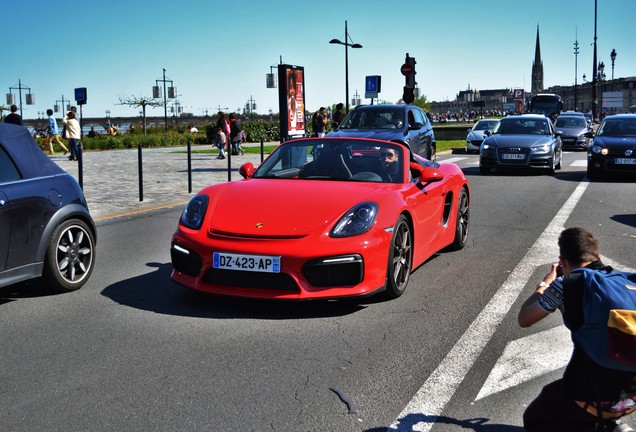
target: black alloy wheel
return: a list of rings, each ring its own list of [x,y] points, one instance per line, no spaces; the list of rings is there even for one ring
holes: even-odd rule
[[[457,212],[455,227],[455,235],[454,242],[446,249],[450,251],[455,251],[463,249],[466,244],[469,231],[470,209],[468,194],[466,188],[462,188],[458,201]]]
[[[402,295],[406,290],[412,269],[413,249],[413,242],[410,225],[404,215],[400,215],[394,227],[390,246],[387,273],[387,279],[385,295],[389,298],[396,298]]]

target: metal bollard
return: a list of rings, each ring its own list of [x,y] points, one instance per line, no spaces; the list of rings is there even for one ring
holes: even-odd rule
[[[139,202],[143,201],[143,175],[142,154],[142,145],[138,143],[138,162],[139,184]]]
[[[187,161],[188,183],[188,193],[192,193],[192,156],[191,158],[192,145],[191,140],[187,139]]]

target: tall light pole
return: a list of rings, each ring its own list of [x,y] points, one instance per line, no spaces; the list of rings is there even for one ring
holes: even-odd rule
[[[614,49],[611,50],[610,56],[612,64],[612,77],[611,75],[612,83],[612,91],[614,91],[614,69],[615,61],[617,54],[616,50]]]
[[[597,117],[598,108],[597,87],[597,0],[594,0],[594,28],[593,51],[593,55],[592,88],[592,120],[594,121]]]
[[[167,100],[168,98],[172,99],[176,98],[176,89],[173,84],[172,80],[166,77],[166,71],[167,70],[163,69],[163,79],[157,79],[156,84],[153,88],[153,98],[161,98],[161,89],[158,84],[162,81],[163,85],[164,113],[165,131],[167,132],[168,127],[167,112]],[[170,87],[168,87],[166,92],[166,83],[170,82]]]
[[[348,34],[347,20],[345,23],[345,41],[343,42],[338,39],[334,39],[330,40],[329,44],[339,44],[345,46],[345,76],[346,98],[346,110],[345,115],[349,110],[349,90],[348,67],[348,48],[362,48],[362,44],[353,43],[351,39]]]
[[[575,41],[574,45],[575,63],[575,74],[574,95],[574,111],[577,111],[578,102],[577,93],[577,89],[578,65],[578,61],[579,47],[578,38],[576,38]]]

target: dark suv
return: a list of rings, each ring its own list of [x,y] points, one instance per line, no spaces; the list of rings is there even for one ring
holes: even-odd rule
[[[405,143],[409,145],[411,151],[432,161],[436,160],[436,144],[432,126],[426,114],[420,107],[413,105],[385,105],[367,105],[359,106],[350,111],[336,130],[327,135],[331,136],[369,138]]]
[[[0,122],[0,287],[40,277],[45,284],[58,291],[70,291],[80,288],[89,278],[95,264],[96,228],[89,212],[83,193],[75,179],[46,156],[35,142],[25,127]]]

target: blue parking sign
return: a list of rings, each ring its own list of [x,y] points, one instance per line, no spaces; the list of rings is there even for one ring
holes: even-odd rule
[[[377,98],[380,91],[381,83],[381,76],[373,75],[375,76],[366,76],[365,81],[365,98]]]

